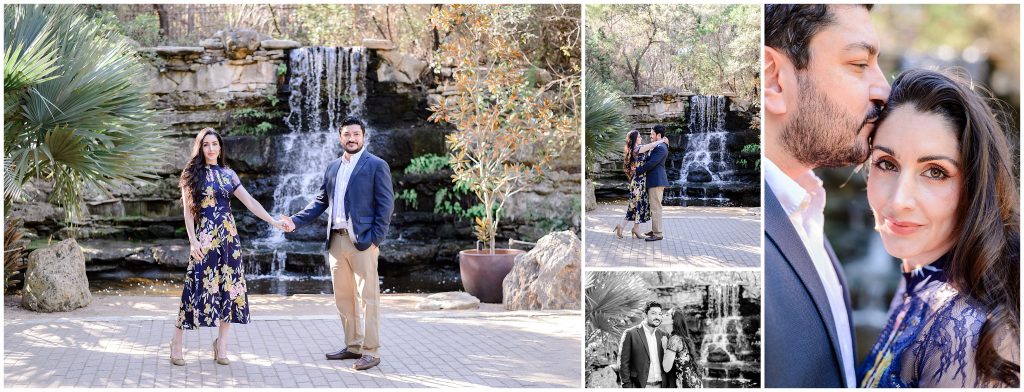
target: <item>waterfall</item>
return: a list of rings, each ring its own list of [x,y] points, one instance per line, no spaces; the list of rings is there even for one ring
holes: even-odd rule
[[[707,319],[708,327],[701,344],[701,359],[703,363],[714,362],[722,362],[735,363],[740,362],[737,358],[738,353],[750,350],[748,341],[742,329],[742,317],[739,310],[740,304],[740,285],[710,285],[707,290]],[[728,360],[724,361],[723,353],[727,356]]]
[[[699,95],[690,97],[687,140],[683,161],[680,168],[680,182],[685,184],[704,183],[721,183],[730,181],[734,170],[730,163],[731,157],[726,148],[725,116],[727,111],[725,96],[705,96]]]
[[[322,184],[323,173],[330,161],[340,156],[342,152],[338,139],[338,131],[344,118],[351,115],[360,116],[364,113],[366,94],[367,50],[363,47],[303,47],[291,51],[289,61],[290,82],[289,111],[286,121],[289,132],[281,137],[275,165],[277,171],[275,175],[276,185],[273,194],[273,207],[269,210],[273,216],[294,214],[310,202]],[[270,276],[282,277],[286,262],[285,251],[279,250],[286,242],[284,233],[278,230],[271,230],[268,236],[258,241],[262,245],[276,249]]]

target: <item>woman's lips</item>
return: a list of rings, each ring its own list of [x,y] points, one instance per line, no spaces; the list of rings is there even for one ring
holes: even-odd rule
[[[914,233],[918,231],[923,225],[910,222],[906,222],[893,220],[886,218],[885,221],[885,225],[888,230],[894,234],[899,235],[909,235]]]

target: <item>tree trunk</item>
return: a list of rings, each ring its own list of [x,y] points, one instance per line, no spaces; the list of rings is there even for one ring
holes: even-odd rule
[[[169,18],[165,4],[154,4],[153,6],[158,15],[161,37],[166,38],[169,34],[170,23]]]
[[[432,35],[433,39],[432,50],[436,52],[439,48],[440,44],[440,38],[438,30],[436,27],[432,27]],[[434,4],[430,7],[433,9],[440,10],[442,4]]]

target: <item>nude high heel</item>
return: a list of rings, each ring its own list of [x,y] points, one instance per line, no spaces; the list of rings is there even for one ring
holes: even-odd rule
[[[623,227],[621,225],[617,225],[614,229],[613,231],[619,239],[625,238],[624,237],[622,231],[623,231]]]
[[[222,365],[228,365],[230,362],[228,358],[226,357],[220,357],[218,349],[218,344],[217,346],[218,339],[213,340],[213,350],[214,358],[216,363]]]
[[[171,352],[169,356],[170,363],[176,366],[183,366],[186,364],[184,359],[183,357],[179,358],[177,358],[173,356],[173,338],[170,343]]]
[[[640,227],[637,225],[635,225],[631,231],[632,234],[634,238],[639,239],[643,238],[639,232],[636,230]]]

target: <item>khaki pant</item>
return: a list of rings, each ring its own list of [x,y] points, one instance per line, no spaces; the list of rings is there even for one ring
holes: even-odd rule
[[[339,312],[345,335],[345,344],[350,352],[367,355],[379,358],[380,337],[379,332],[379,301],[380,293],[377,267],[380,248],[374,246],[364,251],[358,251],[348,236],[342,236],[332,232],[329,251],[329,260],[336,305]]]
[[[663,194],[665,187],[654,187],[648,189],[649,203],[652,216],[652,229],[653,235],[659,237],[663,236],[662,225],[662,206]]]

